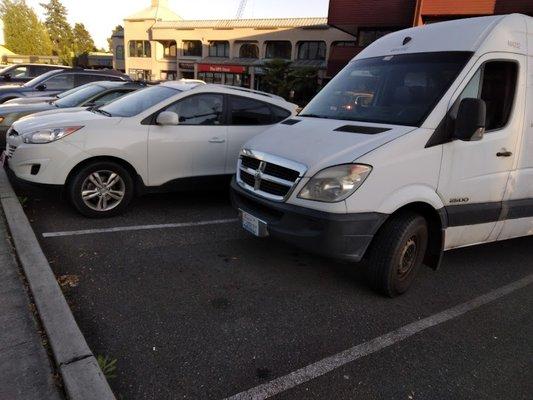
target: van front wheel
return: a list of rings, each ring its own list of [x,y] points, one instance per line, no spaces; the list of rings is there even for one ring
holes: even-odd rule
[[[395,297],[404,293],[408,290],[412,283],[424,258],[428,243],[428,230],[426,220],[420,215],[413,212],[403,212],[389,219],[375,237],[368,252],[367,260],[367,277],[373,288],[390,297]]]

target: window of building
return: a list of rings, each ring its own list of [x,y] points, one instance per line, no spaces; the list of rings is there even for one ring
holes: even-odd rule
[[[170,71],[166,70],[168,71],[161,71],[161,75],[160,75],[162,80],[169,80],[169,81],[178,79],[177,78],[177,72],[175,71]]]
[[[227,41],[211,41],[209,45],[209,56],[212,57],[229,57],[229,42]]]
[[[166,42],[162,42],[162,43],[164,47],[164,58],[169,59],[175,59],[177,56],[177,45],[176,41],[164,41]]]
[[[356,47],[357,43],[354,41],[335,41],[337,42],[333,42],[332,47]]]
[[[291,60],[292,46],[291,42],[287,41],[269,41],[266,45],[266,54],[265,58],[270,59],[284,59]]]
[[[245,58],[258,59],[259,57],[259,48],[256,44],[250,43],[245,43],[240,46],[239,53],[239,57],[241,58]]]
[[[358,45],[362,47],[366,47],[376,40],[398,29],[390,28],[360,28],[358,36]]]
[[[132,79],[137,80],[144,80],[148,81],[151,80],[152,75],[152,71],[151,70],[133,69],[129,69],[128,74]]]
[[[129,56],[132,57],[147,58],[151,58],[151,44],[149,41],[137,40],[135,41],[129,41]]]
[[[486,119],[486,130],[489,131],[503,128],[508,122],[514,102],[516,88],[518,69],[517,63],[512,61],[492,61],[484,64],[477,72],[463,91],[454,105],[450,115],[456,117],[460,102],[463,98],[477,98],[485,101],[487,114]]]
[[[186,40],[188,41],[183,41],[183,56],[200,57],[202,56],[202,42],[198,40]]]
[[[115,56],[117,60],[124,60],[124,46],[122,45],[117,45],[115,49]]]
[[[322,41],[307,41],[305,42],[300,42],[298,48],[298,60],[326,60],[326,43]]]
[[[223,112],[223,100],[224,96],[220,94],[213,94],[209,93],[190,96],[169,106],[165,111],[171,111],[178,114],[180,122],[185,125],[221,125],[223,122],[224,113]]]

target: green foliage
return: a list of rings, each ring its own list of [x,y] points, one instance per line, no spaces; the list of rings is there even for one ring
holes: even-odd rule
[[[47,3],[39,3],[44,8],[46,18],[44,23],[48,30],[53,46],[53,54],[59,56],[62,62],[68,65],[72,65],[74,49],[73,42],[73,31],[67,20],[67,10],[60,0],[51,0]]]
[[[263,79],[264,89],[285,98],[296,102],[300,105],[307,103],[317,92],[319,88],[318,83],[318,73],[317,69],[308,67],[304,68],[291,68],[291,62],[283,60],[273,60],[266,63],[263,68],[265,73]]]
[[[0,16],[4,23],[5,44],[8,49],[18,54],[25,55],[52,55],[52,43],[45,27],[39,20],[33,9],[26,4],[25,0],[2,0],[0,4]]]
[[[114,359],[107,356],[99,355],[97,357],[97,361],[105,377],[109,380],[115,378],[116,378],[117,363],[117,359]]]
[[[73,36],[74,52],[76,56],[94,51],[95,51],[95,44],[90,34],[85,27],[83,23],[76,23],[73,29]]]
[[[123,33],[124,29],[122,25],[118,25],[113,29],[112,33],[111,38],[110,36],[107,40],[109,49],[109,51],[113,52],[112,36],[122,31]]]

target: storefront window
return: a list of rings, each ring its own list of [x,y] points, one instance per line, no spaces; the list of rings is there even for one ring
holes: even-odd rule
[[[151,76],[152,74],[151,70],[133,69],[129,69],[128,74],[132,79],[137,80],[144,80],[148,81],[151,80]]]
[[[243,44],[242,44],[239,50],[239,57],[241,58],[245,58],[258,59],[259,57],[259,49],[257,45],[252,43],[245,43]]]
[[[186,40],[188,41],[183,41],[183,56],[200,57],[202,56],[202,42],[193,40],[190,41]]]
[[[129,41],[129,57],[151,58],[151,45],[149,41],[146,41],[139,40],[135,41]]]
[[[212,41],[209,45],[209,56],[212,57],[229,57],[229,42],[225,41]]]
[[[300,42],[298,49],[298,60],[326,60],[326,43],[321,41],[307,41],[305,42]]]
[[[291,60],[292,47],[291,42],[287,41],[269,41],[266,45],[266,59],[284,59]]]
[[[177,79],[177,75],[176,71],[161,71],[161,79],[164,80],[175,80]]]

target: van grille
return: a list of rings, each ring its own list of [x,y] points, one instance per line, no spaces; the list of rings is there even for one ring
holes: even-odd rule
[[[285,200],[299,181],[306,171],[306,167],[298,163],[262,153],[253,153],[249,151],[243,151],[240,157],[238,165],[237,178],[238,183],[247,190],[253,192],[258,195],[272,200],[281,201]]]

